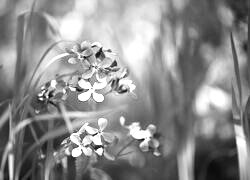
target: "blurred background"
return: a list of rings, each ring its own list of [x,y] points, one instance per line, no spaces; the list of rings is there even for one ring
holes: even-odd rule
[[[26,65],[25,75],[30,76],[43,53],[53,42],[60,40],[101,42],[104,47],[110,48],[120,56],[119,63],[130,68],[130,75],[137,87],[135,91],[137,97],[127,95],[121,96],[109,95],[103,104],[96,107],[100,109],[112,108],[125,103],[126,108],[108,118],[113,122],[111,129],[119,134],[118,116],[124,115],[129,122],[138,121],[145,127],[149,123],[157,124],[160,135],[162,157],[154,157],[150,154],[142,154],[139,150],[120,161],[115,162],[101,161],[97,166],[106,171],[112,179],[117,180],[129,179],[134,180],[168,179],[173,180],[178,179],[178,161],[177,154],[190,145],[195,148],[194,175],[197,180],[215,179],[220,180],[233,180],[238,179],[238,165],[232,120],[231,105],[231,85],[234,80],[233,62],[230,44],[230,32],[233,32],[238,53],[245,98],[249,93],[249,86],[247,76],[246,56],[247,50],[247,0],[115,0],[40,0],[35,3],[34,11],[46,14],[46,18],[36,15],[31,19],[30,32],[25,47],[24,57]],[[15,84],[14,80],[16,56],[17,15],[30,10],[33,2],[29,0],[0,0],[0,101],[5,100],[13,96]],[[63,62],[54,64],[49,70],[42,82],[52,79],[55,75],[70,70],[69,64]],[[0,145],[5,144],[8,138],[7,131],[3,128],[0,133],[1,137]],[[66,45],[62,45],[54,49],[50,57],[63,51]],[[73,105],[80,110],[86,110],[86,105],[80,103]]]

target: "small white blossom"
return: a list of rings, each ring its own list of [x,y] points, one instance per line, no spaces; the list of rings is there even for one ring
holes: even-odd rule
[[[132,80],[128,79],[124,78],[126,79],[120,79],[119,82],[119,86],[122,87],[126,87],[128,91],[128,92],[132,92],[136,89],[136,85],[134,85]]]
[[[92,149],[88,146],[92,143],[91,138],[91,137],[87,135],[88,136],[86,136],[81,140],[79,133],[73,133],[72,135],[71,133],[70,139],[73,143],[77,145],[79,147],[74,148],[71,153],[73,157],[78,157],[83,153],[87,156],[91,156],[92,154]]]
[[[120,117],[120,124],[129,130],[129,135],[131,135],[134,139],[138,140],[142,140],[142,141],[139,145],[140,149],[144,152],[145,152],[149,151],[149,147],[153,149],[153,154],[157,156],[161,155],[158,149],[158,148],[160,145],[159,141],[154,137],[154,136],[156,132],[156,126],[152,124],[148,125],[149,126],[145,129],[147,130],[142,130],[139,122],[134,122],[129,125],[126,126],[125,123],[125,119],[124,117]]]
[[[108,123],[107,119],[103,118],[99,118],[98,121],[98,123],[99,129],[94,128],[87,125],[83,128],[87,131],[88,134],[92,135],[91,139],[95,145],[103,145],[102,140],[103,137],[104,141],[109,143],[113,142],[114,138],[114,135],[110,133],[106,132],[104,132],[104,130],[106,127]]]
[[[79,100],[85,102],[83,101],[88,101],[91,97],[91,95],[93,99],[97,102],[103,102],[104,100],[104,95],[101,94],[96,92],[96,90],[100,90],[105,88],[107,84],[107,82],[103,81],[105,82],[99,83],[95,82],[92,87],[91,83],[82,79],[78,82],[78,83],[80,87],[88,91],[82,93],[78,95],[78,98]]]
[[[154,152],[153,151],[154,155],[159,156],[160,154],[160,152],[158,150],[159,145],[160,145],[159,141],[155,138],[154,139],[154,135],[156,132],[156,126],[152,124],[151,124],[149,125],[148,126],[146,130],[142,130],[145,132],[143,132],[144,136],[143,140],[140,144],[139,146],[142,151],[145,152],[149,151],[149,148],[152,148]]]
[[[144,138],[145,134],[144,136],[144,131],[142,130],[139,122],[134,122],[129,125],[125,125],[125,119],[122,115],[122,117],[120,117],[120,122],[122,126],[129,130],[129,135],[130,135],[135,139],[139,140]]]

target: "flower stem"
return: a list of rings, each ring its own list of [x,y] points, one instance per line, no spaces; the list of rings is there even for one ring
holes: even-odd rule
[[[134,139],[133,139],[129,141],[126,145],[122,147],[118,153],[117,153],[115,157],[116,157],[116,159],[120,156],[125,149],[135,141]]]

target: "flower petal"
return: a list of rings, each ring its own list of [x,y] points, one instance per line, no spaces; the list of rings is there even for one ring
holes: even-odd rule
[[[82,127],[79,129],[78,133],[82,134],[83,133],[84,133],[86,129],[86,125],[87,127],[89,123],[84,123]]]
[[[68,63],[72,64],[76,64],[78,62],[77,58],[72,57],[68,59]]]
[[[146,132],[143,130],[134,129],[130,131],[131,136],[136,139],[138,140],[143,139],[146,137]]]
[[[108,57],[105,57],[99,64],[100,67],[105,68],[110,67],[112,64],[114,60]]]
[[[127,120],[123,117],[125,116],[121,116],[119,120],[120,120],[120,124],[123,126],[125,126],[125,121]]]
[[[77,44],[75,45],[74,45],[72,49],[74,53],[75,52],[79,52],[80,50],[80,46],[81,45]]]
[[[101,147],[96,150],[94,151],[100,156],[102,156],[104,151],[105,150]]]
[[[102,144],[101,135],[99,133],[94,136],[92,136],[92,140],[95,145],[104,145]]]
[[[106,142],[111,143],[114,141],[115,137],[112,133],[102,132],[102,136]]]
[[[90,42],[86,41],[83,41],[80,46],[82,51],[83,51],[90,48],[91,46]]]
[[[71,153],[73,157],[79,157],[82,153],[82,151],[80,147],[76,147],[78,148],[74,148]]]
[[[76,88],[74,87],[69,86],[70,91],[75,92],[76,90]]]
[[[83,79],[80,79],[82,80],[78,81],[79,86],[84,89],[91,89],[92,87],[90,83],[90,82],[87,81]]]
[[[103,131],[106,127],[108,123],[108,120],[104,118],[99,118],[98,121],[98,125],[101,131]]]
[[[148,142],[149,141],[145,140],[141,142],[139,146],[142,151],[145,152],[149,151],[149,147]]]
[[[94,42],[90,45],[93,47],[95,47],[96,46],[101,48],[102,46],[103,45],[99,42]]]
[[[92,149],[89,147],[83,147],[82,149],[83,153],[87,156],[91,156],[92,154]]]
[[[96,65],[97,64],[97,60],[94,54],[93,55],[87,58],[88,62],[92,65]]]
[[[90,90],[87,91],[82,93],[78,95],[78,99],[83,102],[84,102],[90,99],[91,95],[92,94]]]
[[[100,72],[100,69],[97,74],[96,72],[96,78],[99,82],[104,83],[102,82],[107,82],[107,78],[105,73]]]
[[[93,99],[97,102],[103,102],[104,100],[104,96],[101,94],[94,92],[93,91],[92,97],[93,95]]]
[[[82,56],[86,57],[90,57],[90,56],[94,54],[92,53],[94,53],[92,49],[89,48],[87,49],[82,52],[81,53]]]
[[[149,146],[153,148],[158,148],[160,145],[159,141],[156,139],[155,138],[151,138],[151,140],[149,142]]]
[[[72,133],[70,136],[70,140],[75,144],[79,146],[81,143],[81,139],[78,133]]]
[[[154,149],[153,155],[154,154],[156,156],[160,156],[161,154],[158,149]]]
[[[93,86],[93,89],[97,89],[97,90],[105,88],[107,86],[107,82],[105,81],[104,81],[100,83],[95,82]]]
[[[95,73],[95,69],[93,68],[91,68],[87,70],[82,74],[82,78],[85,79],[90,79],[93,75]]]
[[[92,136],[88,135],[84,137],[82,141],[83,146],[86,146],[92,143],[91,137]]]
[[[132,84],[130,84],[129,87],[129,92],[133,92],[136,88],[136,85]]]
[[[147,129],[150,133],[152,136],[156,133],[156,126],[152,124],[149,124],[147,128]]]
[[[88,134],[93,135],[97,133],[98,133],[98,129],[88,126],[86,126],[85,129],[86,130]]]

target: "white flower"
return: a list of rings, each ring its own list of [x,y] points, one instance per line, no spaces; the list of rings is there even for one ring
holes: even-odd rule
[[[78,82],[79,86],[84,89],[89,91],[87,91],[82,93],[78,95],[78,98],[79,100],[85,102],[83,101],[88,101],[90,98],[92,94],[93,99],[97,102],[102,102],[104,101],[104,97],[103,95],[96,92],[96,90],[100,90],[106,87],[107,83],[107,82],[103,81],[105,82],[99,83],[95,82],[92,87],[91,83],[82,79],[79,81]]]
[[[113,142],[114,138],[114,135],[110,133],[104,132],[104,130],[106,127],[108,123],[107,119],[103,118],[99,118],[98,121],[98,123],[99,129],[94,128],[89,126],[85,126],[85,130],[91,135],[92,135],[91,139],[95,145],[99,145],[101,146],[103,145],[102,140],[103,137],[104,141],[109,143]]]
[[[124,78],[126,79],[120,79],[119,82],[119,86],[122,87],[126,87],[128,92],[133,92],[135,90],[136,86],[137,85],[134,85],[132,80],[128,79]]]
[[[160,154],[160,152],[158,150],[159,145],[160,145],[159,141],[155,138],[154,139],[154,135],[156,132],[156,126],[152,124],[148,125],[147,129],[142,131],[144,132],[142,133],[144,137],[143,136],[143,141],[141,142],[139,146],[142,151],[145,152],[149,151],[149,148],[152,148],[154,151],[154,155],[159,156]]]
[[[142,140],[142,141],[139,146],[142,151],[145,152],[149,151],[149,147],[153,149],[153,154],[157,156],[161,155],[158,149],[158,148],[160,145],[159,141],[154,137],[154,136],[156,132],[156,126],[152,124],[148,125],[149,126],[145,129],[147,130],[142,130],[140,125],[139,122],[134,122],[129,125],[126,126],[125,123],[125,119],[122,115],[122,117],[120,117],[120,124],[129,130],[129,134],[135,139],[138,140]]]
[[[122,126],[129,130],[129,135],[131,135],[134,139],[141,140],[139,139],[144,139],[145,135],[145,132],[142,130],[139,122],[134,122],[129,125],[125,125],[125,119],[122,115],[120,118],[120,122]]]
[[[78,157],[83,153],[87,156],[91,156],[92,154],[92,149],[88,146],[92,143],[91,138],[89,135],[86,136],[81,140],[79,133],[73,133],[72,135],[71,133],[70,139],[73,143],[77,145],[79,147],[74,148],[71,153],[73,157]]]

